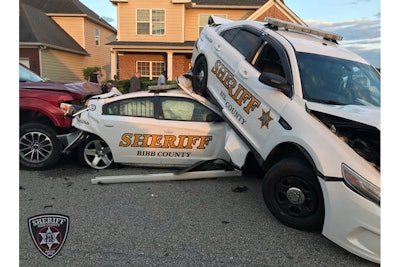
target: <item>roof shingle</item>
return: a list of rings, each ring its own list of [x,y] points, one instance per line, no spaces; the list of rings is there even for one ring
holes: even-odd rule
[[[56,23],[53,20],[40,10],[32,6],[22,3],[21,2],[19,10],[20,14],[19,19],[20,28],[19,26],[19,43],[36,43],[41,45],[45,45],[62,48],[73,51],[77,53],[88,55],[85,49],[84,49],[69,35]]]
[[[84,5],[78,0],[20,0],[20,16],[19,21],[20,25],[19,32],[20,43],[36,43],[42,45],[46,45],[63,49],[86,55],[89,53],[83,48],[67,33],[54,21],[47,14],[80,14],[100,25],[116,33],[116,29],[109,24],[95,13]]]

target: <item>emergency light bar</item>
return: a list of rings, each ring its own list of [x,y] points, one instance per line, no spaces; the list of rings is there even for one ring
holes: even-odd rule
[[[268,17],[266,17],[265,20],[268,24],[278,27],[283,27],[283,28],[297,31],[311,34],[322,37],[329,40],[336,41],[340,41],[344,38],[340,35],[333,33],[319,30],[297,24],[274,18]]]
[[[160,92],[169,90],[178,88],[176,84],[171,84],[169,85],[158,85],[148,86],[148,90],[151,92]]]

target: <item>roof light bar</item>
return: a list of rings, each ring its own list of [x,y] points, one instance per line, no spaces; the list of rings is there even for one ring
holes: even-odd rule
[[[148,90],[151,92],[157,92],[166,91],[172,89],[176,89],[177,87],[177,85],[175,84],[170,84],[166,85],[158,85],[148,86]]]
[[[337,34],[320,30],[308,27],[278,19],[269,17],[266,17],[265,20],[267,23],[273,25],[277,27],[283,27],[283,28],[297,31],[311,34],[319,36],[329,40],[337,41],[341,41],[343,38],[341,35],[337,35]]]

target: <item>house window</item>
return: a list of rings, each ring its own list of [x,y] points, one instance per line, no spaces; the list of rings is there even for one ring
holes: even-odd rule
[[[98,46],[100,45],[100,30],[97,28],[95,28],[95,32],[94,34],[95,38],[94,36],[95,41],[95,45]]]
[[[211,16],[216,16],[224,18],[226,18],[226,15],[218,14],[200,14],[199,17],[199,34],[200,36],[202,29],[203,31],[204,26],[207,25],[208,21],[208,18]]]
[[[142,35],[161,35],[165,34],[165,10],[161,9],[137,9],[137,34]]]
[[[158,77],[162,72],[164,69],[165,63],[160,61],[137,61],[137,68],[138,72],[142,75],[140,76],[148,78],[151,80]]]

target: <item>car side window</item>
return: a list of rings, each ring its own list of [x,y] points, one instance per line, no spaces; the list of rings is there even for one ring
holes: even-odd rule
[[[167,120],[190,121],[205,122],[213,121],[219,116],[212,111],[206,107],[197,102],[190,99],[178,98],[166,97],[162,97],[160,100],[164,119]]]
[[[233,39],[240,30],[240,28],[232,28],[234,29],[230,29],[225,31],[221,33],[221,36],[229,43],[231,43]]]
[[[153,98],[144,97],[142,98],[135,98],[125,99],[109,103],[103,106],[103,115],[113,115],[128,116],[154,118],[154,102]]]
[[[259,46],[261,41],[260,36],[246,29],[241,29],[235,28],[225,31],[220,35],[228,42],[244,56],[247,60],[251,60],[256,52],[256,51]]]
[[[253,64],[258,71],[263,72],[267,72],[277,74],[281,76],[285,77],[282,61],[279,56],[275,48],[270,45],[269,43],[265,42],[262,45],[259,50],[260,51],[258,56],[253,63]]]

